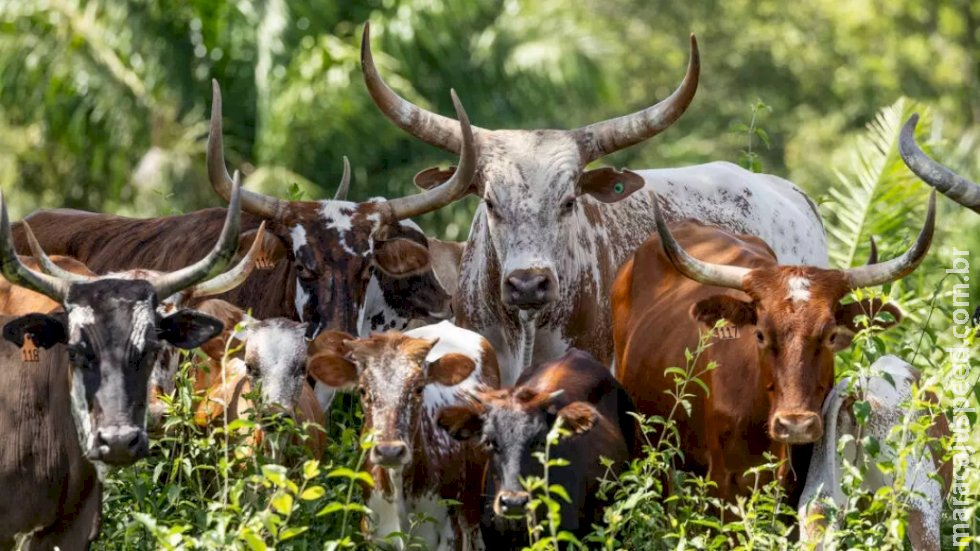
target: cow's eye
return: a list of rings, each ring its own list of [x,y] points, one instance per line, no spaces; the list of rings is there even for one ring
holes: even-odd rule
[[[365,388],[362,386],[358,388],[358,393],[362,400],[366,402],[369,401],[369,395]]]
[[[827,338],[827,344],[832,345],[836,342],[837,338],[837,331],[834,331],[829,334]]]
[[[571,213],[575,205],[575,201],[576,201],[575,197],[569,197],[562,201],[561,205],[562,213],[565,214]]]
[[[248,375],[254,377],[258,375],[259,371],[257,366],[253,361],[249,361],[245,364]]]
[[[755,334],[757,341],[757,342],[760,346],[765,344],[766,340],[764,335],[762,331],[758,329],[756,329]]]
[[[424,391],[424,384],[420,384],[413,388],[414,393],[418,396],[422,395]]]

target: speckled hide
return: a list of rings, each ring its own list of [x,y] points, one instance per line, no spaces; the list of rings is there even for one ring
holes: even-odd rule
[[[814,453],[800,502],[801,542],[816,543],[816,549],[823,549],[826,542],[831,541],[834,523],[817,517],[831,514],[828,501],[836,507],[844,506],[846,499],[841,490],[843,461],[858,465],[868,460],[853,442],[846,444],[842,454],[837,452],[840,437],[851,435],[857,440],[869,436],[877,439],[882,445],[882,459],[895,456],[895,450],[885,442],[892,429],[902,424],[907,413],[913,384],[918,379],[917,374],[909,364],[895,356],[884,356],[872,365],[874,375],[858,382],[857,390],[872,407],[867,425],[858,427],[850,408],[857,398],[847,392],[850,380],[846,379],[837,384],[824,402],[825,436],[814,445]],[[918,449],[908,460],[904,484],[906,488],[917,494],[909,503],[908,536],[916,551],[938,551],[940,547],[940,520],[945,494],[944,483],[932,476],[939,474],[948,488],[949,465],[937,465],[936,456],[929,449]],[[871,492],[894,483],[894,477],[881,472],[872,460],[861,487]],[[886,373],[894,382],[894,387],[885,377]],[[933,429],[945,427],[940,421]],[[917,412],[910,422],[922,414]]]

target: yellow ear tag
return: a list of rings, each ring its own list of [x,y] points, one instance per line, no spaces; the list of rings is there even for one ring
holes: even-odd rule
[[[39,350],[32,339],[29,335],[25,335],[23,345],[21,348],[22,361],[28,363],[35,363],[39,362]]]

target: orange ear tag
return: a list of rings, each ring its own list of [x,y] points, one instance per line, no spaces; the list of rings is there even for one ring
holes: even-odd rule
[[[39,350],[35,344],[31,336],[25,334],[23,346],[21,348],[22,361],[28,363],[35,363],[39,362]]]

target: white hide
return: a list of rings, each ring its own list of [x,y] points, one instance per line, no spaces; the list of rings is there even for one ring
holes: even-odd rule
[[[862,428],[857,425],[850,412],[843,407],[847,398],[848,379],[843,380],[835,386],[825,401],[823,409],[825,432],[823,438],[814,444],[813,455],[800,501],[801,542],[819,542],[816,549],[822,549],[825,543],[832,541],[834,519],[827,519],[828,528],[821,538],[817,524],[822,521],[806,522],[810,515],[822,514],[827,509],[817,500],[829,500],[838,508],[846,503],[846,498],[841,489],[843,460],[855,465],[866,460],[870,463],[862,484],[863,489],[873,492],[879,488],[893,485],[893,477],[883,473],[874,465],[875,461],[858,454],[858,447],[853,441],[844,446],[843,454],[838,453],[838,440],[847,433],[857,439],[867,436],[875,437],[881,444],[881,460],[895,456],[895,451],[885,442],[893,427],[900,426],[908,410],[912,384],[915,379],[909,364],[894,356],[884,356],[872,365],[873,376],[860,380],[857,392],[864,392],[864,398],[872,407],[867,424]],[[904,481],[905,487],[917,494],[911,501],[909,510],[919,512],[922,516],[926,533],[922,534],[922,541],[935,542],[935,549],[939,550],[939,531],[943,500],[943,489],[940,483],[928,475],[937,471],[929,449],[918,449],[914,456],[909,458]],[[894,380],[895,386],[883,377],[879,373],[887,373]],[[909,532],[917,528],[910,522]]]

